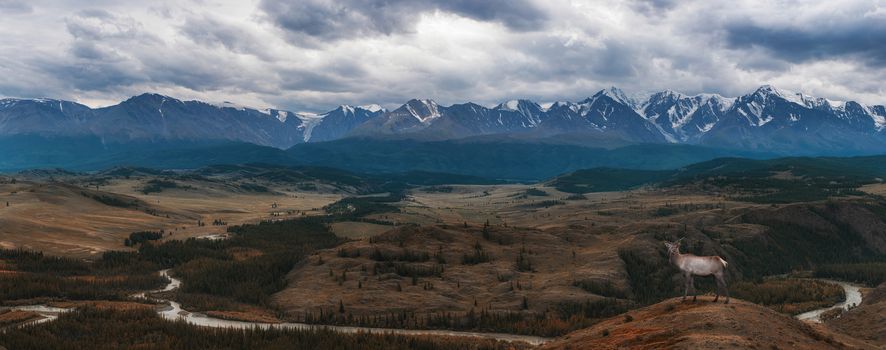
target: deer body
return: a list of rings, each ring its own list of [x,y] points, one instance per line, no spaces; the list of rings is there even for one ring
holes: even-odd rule
[[[717,283],[715,302],[719,299],[721,289],[725,292],[727,304],[729,301],[729,295],[725,280],[725,269],[728,263],[718,256],[698,256],[690,254],[682,254],[679,252],[680,242],[679,241],[672,243],[664,243],[668,248],[670,262],[676,266],[684,276],[685,286],[683,300],[685,300],[691,288],[693,292],[693,301],[697,300],[694,284],[693,276],[714,276]]]

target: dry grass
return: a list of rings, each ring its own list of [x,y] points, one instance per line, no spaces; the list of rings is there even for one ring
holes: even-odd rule
[[[224,233],[226,226],[213,226],[211,221],[218,219],[233,225],[269,219],[319,214],[318,209],[340,198],[341,194],[276,192],[272,194],[239,193],[222,186],[205,186],[201,183],[193,183],[191,190],[171,190],[145,195],[138,191],[143,180],[119,179],[97,191],[93,187],[88,189],[66,184],[20,181],[16,184],[0,184],[0,247],[39,250],[53,255],[92,258],[108,250],[126,250],[123,241],[131,232],[162,229],[173,234],[165,239],[178,239]],[[142,205],[139,209],[110,206],[83,195],[84,190],[92,194],[115,196],[136,201]],[[207,226],[197,227],[197,220],[205,222]]]
[[[619,248],[638,244],[637,238],[648,232],[682,232],[683,222],[719,222],[752,205],[731,203],[725,209],[711,209],[723,201],[714,196],[650,191],[588,194],[586,200],[566,200],[564,205],[531,208],[530,203],[562,199],[570,195],[548,187],[521,185],[496,186],[454,186],[450,193],[412,191],[408,199],[400,204],[400,213],[374,214],[375,219],[414,224],[422,227],[398,226],[396,230],[366,238],[351,236],[360,239],[320,253],[290,272],[287,289],[275,295],[275,304],[293,316],[337,309],[341,300],[350,314],[363,315],[402,311],[429,313],[440,311],[467,311],[471,308],[520,311],[523,296],[528,298],[530,311],[541,312],[559,303],[592,300],[600,297],[572,285],[575,280],[608,280],[623,291],[628,289],[626,273],[617,253]],[[373,275],[370,254],[376,248],[394,253],[406,249],[431,254],[430,261],[412,265],[430,267],[437,265],[433,256],[439,252],[446,262],[441,277],[419,277],[415,286],[410,277],[393,274]],[[475,265],[462,265],[462,255],[472,252],[477,241],[492,258],[492,262]],[[658,217],[653,214],[657,207],[686,205],[704,207],[680,211],[672,216]],[[516,271],[516,259],[524,247],[534,271]],[[530,186],[545,191],[548,196],[521,196]],[[487,220],[491,226],[491,237],[485,240],[480,232]],[[758,232],[757,227],[739,227],[734,230],[739,233]],[[352,254],[359,250],[360,257],[340,256],[339,249]],[[425,283],[431,283],[433,288],[427,289]]]
[[[876,288],[865,291],[862,304],[852,310],[842,313],[839,317],[828,322],[827,326],[840,332],[860,338],[882,347],[886,347],[886,284],[882,284]]]
[[[29,311],[7,310],[0,310],[0,328],[15,325],[21,324],[26,322],[36,320],[42,318],[39,314]]]
[[[591,327],[572,333],[546,345],[542,349],[736,349],[831,349],[866,348],[867,345],[806,324],[758,305],[735,299],[729,304],[713,303],[706,296],[695,303],[681,302],[675,298],[641,309],[630,311],[632,321],[626,322],[624,317],[614,317]]]
[[[362,239],[378,235],[392,229],[392,226],[360,222],[338,222],[330,225],[330,230],[337,236],[352,239]]]
[[[483,238],[480,227],[449,226],[444,227],[405,227],[368,239],[347,243],[335,249],[323,251],[297,267],[290,275],[287,289],[275,295],[275,303],[293,315],[337,308],[341,299],[351,313],[369,315],[379,312],[405,311],[426,312],[449,311],[467,311],[474,307],[516,311],[520,310],[523,296],[528,298],[531,310],[542,311],[559,302],[592,300],[600,298],[571,285],[574,279],[604,278],[623,282],[621,262],[612,247],[623,244],[624,238],[616,236],[598,236],[576,232],[551,232],[527,229],[492,228],[489,241]],[[413,286],[411,277],[390,273],[373,275],[374,260],[369,257],[376,249],[390,255],[400,254],[405,249],[415,253],[428,253],[429,261],[406,263],[411,266],[430,268],[440,266],[435,255],[439,255],[445,260],[442,276],[419,277]],[[477,242],[492,259],[489,263],[469,265],[462,264],[463,254],[474,251]],[[516,261],[521,249],[532,264],[533,272],[515,270]],[[432,289],[426,289],[426,283],[432,284]],[[341,250],[349,257],[340,257]],[[567,237],[572,244],[564,244]],[[340,282],[343,271],[345,278]]]

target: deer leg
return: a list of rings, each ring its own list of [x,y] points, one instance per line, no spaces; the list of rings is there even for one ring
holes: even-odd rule
[[[716,285],[715,294],[715,298],[713,301],[713,302],[717,302],[719,298],[721,289],[722,287],[721,280],[719,277],[715,276]]]
[[[694,285],[694,277],[692,276],[690,276],[690,284],[692,291],[693,297],[692,302],[695,302],[697,299],[697,291]]]
[[[682,300],[683,301],[685,301],[688,294],[689,287],[691,282],[691,276],[688,276],[684,274],[684,294]]]
[[[729,292],[724,277],[721,277],[722,283],[726,298],[725,304],[728,304],[729,302]]]
[[[718,288],[722,288],[725,294],[726,298],[726,299],[725,303],[728,304],[729,302],[729,294],[728,289],[726,285],[725,279],[722,273],[717,275],[716,276],[718,287]]]

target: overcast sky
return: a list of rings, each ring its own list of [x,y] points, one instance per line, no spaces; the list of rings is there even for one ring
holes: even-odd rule
[[[542,102],[581,99],[611,85],[636,93],[670,89],[689,94],[712,92],[728,96],[742,95],[765,83],[836,100],[854,99],[869,104],[886,104],[886,1],[665,1],[471,0],[328,0],[56,1],[0,0],[0,96],[63,98],[94,106],[108,105],[142,92],[156,92],[184,99],[234,102],[250,106],[321,112],[342,104],[378,103],[392,108],[411,98],[432,98],[443,104],[471,101],[489,106],[513,98],[527,98]]]

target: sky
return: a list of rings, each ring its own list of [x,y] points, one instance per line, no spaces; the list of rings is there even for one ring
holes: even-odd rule
[[[111,105],[139,93],[154,92],[180,98],[321,113],[342,104],[397,106],[412,98],[431,98],[444,105],[469,101],[490,106],[512,99],[525,98],[537,101],[580,100],[612,85],[636,95],[669,89],[687,94],[714,93],[732,97],[746,94],[764,84],[836,100],[854,100],[869,104],[886,104],[886,1],[701,1],[445,0],[243,0],[109,1],[0,0],[0,96],[25,98],[44,97],[73,100],[93,107]]]

